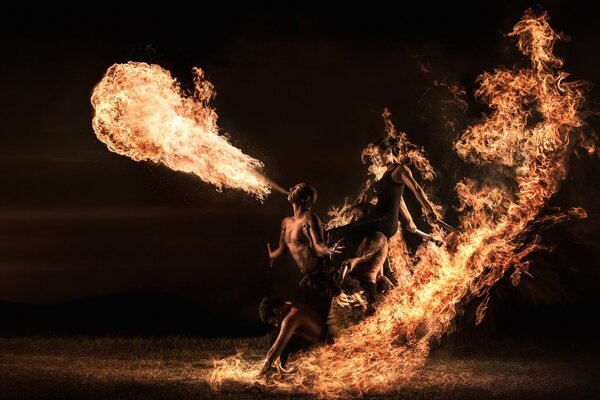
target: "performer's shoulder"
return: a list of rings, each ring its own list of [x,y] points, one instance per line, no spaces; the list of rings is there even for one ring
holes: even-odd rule
[[[288,224],[293,221],[293,218],[291,217],[284,217],[281,223],[281,228],[284,229],[285,229]]]
[[[412,173],[410,169],[407,165],[400,163],[394,167],[391,173],[392,177],[396,176],[401,177],[405,175],[412,176]]]
[[[283,322],[287,323],[288,324],[293,324],[302,316],[302,312],[301,308],[298,307],[298,305],[294,305],[286,316]]]
[[[308,222],[315,221],[320,221],[318,214],[311,210],[305,210],[302,215],[304,220]]]

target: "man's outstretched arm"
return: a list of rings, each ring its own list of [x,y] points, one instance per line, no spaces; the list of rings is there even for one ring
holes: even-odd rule
[[[305,235],[310,239],[311,246],[319,257],[330,256],[335,253],[341,248],[336,245],[330,247],[328,246],[324,239],[324,233],[323,226],[318,216],[312,213],[305,219],[304,231]]]
[[[286,244],[285,239],[286,220],[284,219],[281,224],[281,228],[278,248],[274,250],[271,249],[270,243],[267,243],[267,248],[269,256],[270,266],[272,266],[275,259],[288,252],[289,250]]]

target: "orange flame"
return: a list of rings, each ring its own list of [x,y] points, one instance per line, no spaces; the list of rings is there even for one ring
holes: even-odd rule
[[[185,95],[176,79],[166,70],[159,66],[138,62],[112,65],[94,90],[91,99],[95,112],[92,124],[98,139],[106,144],[109,150],[129,157],[136,161],[149,161],[163,164],[174,170],[196,174],[204,181],[213,184],[219,190],[226,188],[240,189],[262,200],[270,193],[270,187],[275,185],[260,173],[263,163],[247,155],[231,144],[227,137],[218,134],[217,113],[207,104],[215,95],[213,85],[205,79],[201,69],[193,68],[195,89],[192,96]]]
[[[568,160],[575,144],[573,139],[584,124],[581,109],[584,101],[582,83],[577,81],[567,81],[568,74],[559,70],[563,62],[552,53],[554,41],[564,37],[549,27],[547,14],[536,15],[529,9],[508,36],[517,36],[519,49],[531,59],[531,67],[514,70],[500,68],[480,76],[477,97],[489,104],[491,112],[478,123],[467,128],[455,145],[456,152],[466,161],[495,168],[500,175],[510,178],[512,185],[493,181],[481,182],[466,178],[456,185],[463,235],[448,234],[445,239],[450,244],[444,247],[429,242],[422,245],[415,254],[416,263],[413,275],[403,274],[397,287],[387,296],[374,315],[345,331],[334,343],[300,355],[288,364],[293,371],[277,375],[262,384],[280,391],[315,393],[321,397],[333,398],[390,392],[402,388],[426,361],[430,342],[447,332],[457,312],[456,304],[466,297],[479,297],[483,299],[477,310],[477,322],[481,321],[488,306],[490,288],[512,268],[512,283],[517,284],[522,273],[527,273],[526,255],[542,247],[538,238],[526,239],[535,233],[538,214],[566,176]],[[233,358],[216,362],[211,381],[217,386],[228,378],[244,382],[247,372],[258,372],[260,362],[240,369]],[[397,237],[390,240],[391,263],[401,272],[407,260]],[[574,208],[566,212],[539,219],[551,224],[571,217],[585,217],[585,210]]]

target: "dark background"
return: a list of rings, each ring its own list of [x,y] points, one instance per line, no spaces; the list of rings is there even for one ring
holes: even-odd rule
[[[450,145],[463,127],[487,109],[473,100],[476,75],[502,65],[527,65],[510,38],[504,37],[533,2],[491,1],[440,6],[425,2],[391,8],[371,3],[358,6],[277,8],[264,5],[253,7],[199,5],[193,9],[169,3],[161,8],[106,5],[83,9],[62,7],[6,9],[0,17],[0,119],[0,300],[1,333],[6,334],[142,334],[245,335],[263,332],[255,311],[262,295],[292,295],[300,275],[289,256],[268,268],[265,242],[276,243],[281,218],[291,212],[284,198],[276,193],[262,203],[239,191],[220,192],[192,176],[110,153],[92,132],[90,93],[110,64],[132,60],[157,63],[173,72],[186,88],[191,86],[191,67],[201,66],[219,94],[213,104],[220,116],[219,124],[245,152],[265,162],[267,174],[286,187],[307,180],[320,190],[316,211],[324,217],[329,207],[356,193],[364,174],[359,151],[384,132],[380,114],[388,106],[399,129],[407,131],[412,141],[425,147],[439,176],[426,190],[449,208],[448,218],[455,221],[453,186],[464,175],[478,173],[455,157]],[[531,274],[515,289],[505,280],[494,289],[487,321],[476,330],[469,312],[457,321],[460,332],[514,337],[595,336],[587,327],[597,311],[598,260],[598,159],[585,156],[572,159],[570,175],[551,205],[564,207],[583,206],[590,216],[587,220],[563,224],[544,234],[545,242],[556,246],[553,253],[532,256]],[[551,1],[540,3],[550,13],[552,26],[569,34],[572,42],[557,44],[557,51],[574,78],[600,83],[600,11],[586,2]],[[463,116],[439,82],[458,83],[466,87],[469,108]],[[591,108],[600,97],[597,87],[590,87]],[[590,130],[598,128],[598,117],[589,118]],[[457,121],[457,130],[446,127],[448,118]],[[417,216],[412,198],[405,196]],[[419,241],[409,237],[413,249]]]

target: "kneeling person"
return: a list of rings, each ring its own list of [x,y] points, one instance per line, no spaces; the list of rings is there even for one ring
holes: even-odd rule
[[[272,370],[273,364],[284,355],[286,359],[290,352],[288,346],[294,337],[303,339],[304,343],[303,348],[295,349],[296,351],[324,341],[326,331],[323,319],[314,311],[305,305],[289,301],[286,301],[276,298],[265,297],[262,301],[259,308],[260,317],[263,322],[279,327],[279,332],[276,339],[267,353],[265,362],[260,372],[260,375],[265,375]]]

